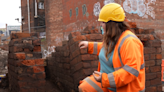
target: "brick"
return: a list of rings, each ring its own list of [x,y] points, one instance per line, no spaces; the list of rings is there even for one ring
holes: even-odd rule
[[[162,84],[161,79],[157,78],[155,79],[154,79],[150,81],[151,85],[158,85]]]
[[[64,53],[64,57],[68,57],[70,54],[70,52],[69,51],[65,51]]]
[[[75,58],[70,62],[71,66],[73,66],[79,62],[81,62],[81,56],[79,56]]]
[[[83,66],[84,68],[88,68],[91,67],[91,64],[86,62],[83,62]]]
[[[145,46],[152,47],[161,47],[161,41],[159,40],[153,40],[145,42]]]
[[[161,65],[162,64],[162,60],[156,60],[156,65]]]
[[[94,67],[98,67],[98,62],[100,61],[91,61],[91,66]]]
[[[34,46],[33,51],[34,52],[41,52],[41,46]]]
[[[41,40],[39,39],[34,39],[33,41],[32,39],[32,44],[35,45],[40,46],[41,44]]]
[[[74,44],[70,46],[70,51],[72,52],[78,49],[80,49],[79,44],[79,42],[78,42],[74,43]]]
[[[157,78],[161,78],[162,74],[161,76],[161,71],[159,72],[157,72],[156,76],[157,74]]]
[[[155,54],[150,54],[150,59],[152,60],[156,59],[155,55],[156,56]]]
[[[87,55],[81,55],[81,58],[83,61],[88,60],[97,60],[99,58],[95,55],[85,54]]]
[[[93,29],[95,30],[90,30],[90,33],[93,34],[100,34],[101,32],[97,29]]]
[[[14,53],[14,59],[20,59],[25,60],[25,53]]]
[[[76,50],[75,51],[71,53],[72,57],[72,59],[73,59],[78,56],[80,55],[80,50],[78,49]]]
[[[162,54],[156,54],[156,59],[162,59]]]
[[[28,87],[28,82],[18,81],[18,85],[20,88],[27,87]]]
[[[69,45],[71,45],[76,42],[81,41],[85,41],[86,39],[87,38],[83,35],[79,36],[77,36],[69,40]]]
[[[80,53],[83,54],[87,54],[87,52],[88,54],[87,49],[80,49]]]
[[[45,71],[44,66],[33,66],[33,69],[34,73],[38,73],[43,72]]]
[[[145,61],[145,66],[154,66],[155,64],[155,60],[148,60],[150,61]]]
[[[93,73],[91,69],[83,69],[84,74],[87,76],[91,75]]]
[[[23,60],[21,63],[26,66],[34,66],[35,64],[35,60]]]
[[[11,35],[11,39],[20,39],[30,37],[30,34],[28,33],[12,33]]]
[[[152,73],[155,72],[153,73],[161,71],[161,66],[152,66],[151,68],[150,66],[150,70]]]
[[[70,38],[68,39],[71,39],[77,36],[80,36],[82,34],[79,32],[71,32],[68,37]]]
[[[157,48],[157,53],[161,53],[162,52],[162,48],[160,47],[161,48]]]
[[[22,43],[22,40],[20,39],[13,39],[9,42],[9,46],[13,46],[14,44],[18,44]]]
[[[144,49],[144,54],[156,53],[154,52],[156,52],[156,48],[146,47]]]
[[[31,52],[30,49],[26,48],[22,50],[25,52]]]
[[[55,48],[56,52],[59,52],[64,51],[63,48],[64,47],[58,46]]]
[[[149,67],[146,66],[145,68],[145,72],[148,73],[150,73],[150,71]]]
[[[146,73],[146,78],[147,82],[148,80],[157,78],[157,74],[155,73]]]
[[[157,87],[157,91],[160,92],[162,92],[162,85],[158,85]]]
[[[82,67],[83,69],[83,63],[81,62],[77,63],[79,64],[74,65],[73,72],[75,72],[81,69]]]
[[[64,64],[64,69],[70,69],[70,64]]]
[[[43,66],[44,64],[44,59],[35,59],[35,64],[39,66]]]
[[[150,34],[154,33],[154,29],[146,29],[144,30],[145,34]]]
[[[38,80],[45,79],[46,77],[46,76],[45,72],[41,72],[43,73],[39,73],[35,74],[35,75]]]
[[[150,86],[152,87],[147,87],[145,92],[156,92],[157,90],[156,86]]]
[[[46,81],[44,80],[39,80],[37,81],[30,81],[29,84],[31,87],[38,87],[45,86],[46,85]]]
[[[68,45],[68,41],[62,41],[62,46],[64,46]]]
[[[85,35],[87,39],[87,40],[91,41],[100,40],[102,39],[102,34],[87,34],[89,35]]]
[[[150,86],[150,81],[146,81],[145,86],[146,84],[146,87]]]
[[[145,54],[147,55],[144,55],[144,59],[147,60],[148,60],[152,57],[149,57],[149,54]]]

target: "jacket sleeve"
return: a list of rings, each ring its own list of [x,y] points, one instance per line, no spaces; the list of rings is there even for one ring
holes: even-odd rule
[[[103,43],[101,42],[89,42],[88,45],[88,53],[90,54],[94,54],[99,55],[99,53],[101,49]]]
[[[102,87],[121,87],[125,85],[126,85],[131,82],[138,77],[141,66],[141,65],[144,61],[143,56],[144,56],[143,51],[143,47],[142,43],[137,39],[135,38],[133,39],[129,39],[125,40],[125,41],[122,46],[121,49],[120,54],[121,52],[121,58],[124,66],[118,70],[113,72],[114,73],[105,74],[107,73],[102,73],[102,77],[101,84],[102,82]]]

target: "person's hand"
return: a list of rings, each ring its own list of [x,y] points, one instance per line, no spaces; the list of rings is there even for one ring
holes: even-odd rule
[[[88,47],[88,41],[81,41],[79,44],[80,49],[83,49]]]
[[[101,75],[103,74],[97,71],[94,71],[93,75],[95,79],[97,82],[101,82],[101,78],[102,76]]]

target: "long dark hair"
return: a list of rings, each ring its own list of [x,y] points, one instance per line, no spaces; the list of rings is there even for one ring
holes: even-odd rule
[[[103,36],[103,39],[104,43],[103,44],[106,52],[105,53],[105,54],[107,61],[110,56],[108,58],[108,54],[109,54],[113,51],[118,40],[121,34],[128,29],[130,30],[130,29],[129,25],[125,22],[118,22],[110,21],[106,23],[106,30],[104,30],[105,32]]]

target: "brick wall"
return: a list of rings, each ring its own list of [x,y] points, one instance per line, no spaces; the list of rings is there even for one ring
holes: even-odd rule
[[[44,60],[40,58],[42,57],[40,45],[41,43],[40,39],[38,38],[38,34],[34,33],[28,34],[30,33],[15,33],[11,35],[11,40],[9,46],[8,65],[9,84],[9,92],[45,92],[45,83],[46,85],[45,76]]]
[[[45,24],[45,13],[44,9],[38,9],[38,8],[37,6],[37,11],[38,17],[37,18],[33,17],[35,16],[35,0],[29,0],[30,15],[30,22],[31,32],[45,32],[45,26],[44,28]],[[29,32],[28,25],[28,11],[27,4],[27,0],[21,0],[21,7],[22,17],[23,17],[25,18],[21,21],[23,22],[22,27],[22,32],[27,33]]]
[[[79,82],[79,81],[92,74],[94,70],[97,70],[97,65],[99,61],[97,56],[93,55],[87,54],[87,49],[84,49],[80,50],[78,46],[79,41],[83,40],[94,41],[102,41],[102,36],[97,29],[93,29],[93,27],[91,26],[87,26],[84,31],[80,33],[81,32],[74,32],[70,33],[68,41],[63,41],[61,46],[56,47],[56,52],[52,53],[52,57],[47,58],[47,75],[50,80],[60,88],[64,92],[73,92],[79,90],[77,89]],[[144,44],[145,66],[146,74],[146,92],[161,92],[162,90],[161,75],[161,62],[162,56],[161,52],[162,52],[161,46],[161,42],[156,35],[153,29],[142,29],[136,28],[136,24],[131,22],[129,22],[134,29],[136,34]]]
[[[99,29],[100,24],[97,21],[99,12],[101,7],[105,4],[114,1],[117,3],[121,4],[125,10],[126,14],[126,17],[130,20],[137,23],[139,28],[154,29],[157,35],[161,38],[164,44],[163,39],[164,39],[163,35],[164,25],[163,27],[164,21],[164,12],[164,8],[163,10],[164,5],[164,1],[160,0],[141,0],[141,2],[138,1],[140,0],[134,0],[133,3],[129,3],[132,1],[128,0],[80,0],[81,1],[73,0],[50,0],[52,1],[45,0],[45,10],[46,26],[46,30],[47,36],[48,46],[61,46],[62,44],[61,42],[64,40],[68,40],[68,36],[70,32],[78,31],[82,31],[88,25],[92,25]],[[86,5],[86,10],[85,8]]]

